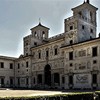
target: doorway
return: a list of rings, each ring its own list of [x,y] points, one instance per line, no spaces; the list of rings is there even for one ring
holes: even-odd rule
[[[51,86],[51,68],[49,64],[47,64],[44,69],[44,84],[50,86]]]

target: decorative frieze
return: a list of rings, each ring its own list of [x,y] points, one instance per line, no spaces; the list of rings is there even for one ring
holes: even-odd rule
[[[86,55],[86,50],[83,50],[79,51],[79,57],[87,56]]]
[[[75,75],[77,85],[78,84],[87,84],[89,80],[88,79],[88,75],[86,74],[77,74],[79,75]]]

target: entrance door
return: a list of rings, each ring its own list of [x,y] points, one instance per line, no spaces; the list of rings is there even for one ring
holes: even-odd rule
[[[73,85],[73,75],[70,75],[69,78],[69,88],[72,89]]]
[[[60,77],[59,73],[54,73],[54,83],[57,83],[59,86],[60,82]]]
[[[44,82],[46,85],[51,86],[51,69],[50,65],[47,64],[44,69]]]
[[[38,84],[42,84],[42,74],[38,74],[37,84],[38,82]]]
[[[92,79],[93,89],[96,89],[97,85],[97,74],[92,74]]]

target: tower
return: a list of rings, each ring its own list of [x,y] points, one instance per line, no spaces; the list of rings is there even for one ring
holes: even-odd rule
[[[72,8],[73,14],[73,16],[69,18],[65,19],[65,32],[67,36],[67,37],[71,38],[71,34],[75,34],[73,35],[74,37],[74,41],[72,37],[71,41],[72,40],[75,42],[80,42],[88,40],[94,38],[96,38],[96,26],[97,28],[96,19],[96,11],[99,9],[97,8],[92,5],[91,5],[89,0],[85,1],[87,2],[84,1],[84,3],[74,8]]]
[[[48,28],[44,26],[39,22],[40,23],[36,26],[30,29],[32,34],[30,35],[32,35],[31,40],[31,47],[39,45],[44,42],[48,39],[49,32],[49,28]]]
[[[44,26],[39,22],[40,23],[36,26],[30,29],[31,31],[31,35],[25,37],[24,40],[24,55],[26,56],[31,54],[30,48],[33,47],[40,45],[45,42],[47,42],[48,37],[49,33],[49,28],[48,28]]]

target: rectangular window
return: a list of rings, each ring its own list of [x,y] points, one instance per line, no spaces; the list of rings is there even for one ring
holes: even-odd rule
[[[92,50],[92,55],[93,57],[97,56],[97,47],[93,47]]]
[[[26,42],[26,47],[28,44],[28,42]]]
[[[26,53],[26,56],[28,56],[28,53]]]
[[[4,85],[4,78],[1,78],[1,85]]]
[[[69,76],[69,84],[73,84],[73,76]]]
[[[93,29],[90,29],[90,32],[93,33]]]
[[[70,30],[73,30],[73,26],[70,26]]]
[[[55,48],[55,55],[57,55],[57,48]]]
[[[70,40],[70,44],[73,44],[73,40]]]
[[[96,64],[97,62],[97,60],[93,60],[93,64]]]
[[[82,27],[83,31],[85,28],[85,26],[83,24]]]
[[[26,63],[26,67],[30,66],[28,64],[28,60]]]
[[[18,85],[20,85],[20,78],[18,78]]]
[[[4,63],[2,61],[0,64],[1,64],[1,68],[4,68]]]
[[[20,63],[18,63],[18,69],[20,69]]]
[[[27,77],[26,79],[26,85],[30,84],[29,83],[29,79]]]
[[[34,76],[33,82],[35,85],[35,78]]]
[[[41,53],[39,51],[39,60],[41,57]]]
[[[62,77],[62,82],[64,85],[65,81],[65,77]]]
[[[81,18],[82,14],[82,13],[83,12],[79,11],[79,15]]]
[[[49,52],[47,50],[46,52],[46,57],[50,56],[49,55]]]
[[[13,69],[13,63],[10,63],[10,69]]]
[[[69,60],[73,60],[73,52],[69,52]]]
[[[13,78],[10,78],[10,85],[13,85]]]
[[[92,80],[93,84],[96,84],[97,82],[97,74],[93,74],[92,76]]]
[[[74,66],[72,65],[74,64],[70,63],[70,67]]]
[[[37,80],[39,84],[42,83],[42,74],[38,74],[37,78],[38,76],[38,80]]]
[[[34,45],[37,46],[37,42],[34,42]]]

